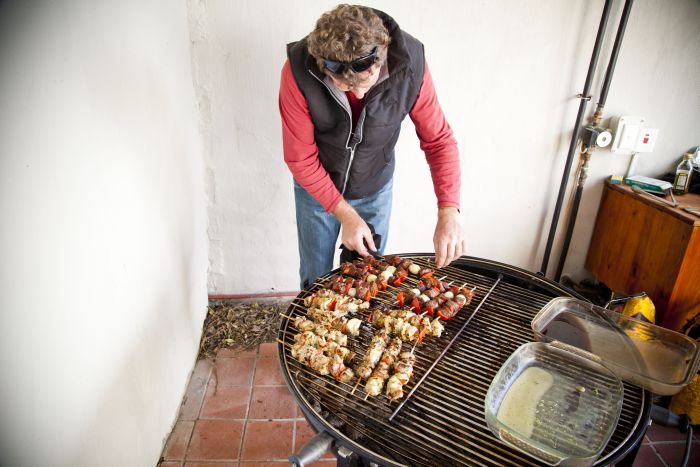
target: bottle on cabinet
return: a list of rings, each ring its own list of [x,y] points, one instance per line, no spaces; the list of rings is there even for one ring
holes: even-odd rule
[[[681,162],[677,167],[673,185],[673,193],[681,195],[687,193],[690,185],[690,181],[693,170],[693,163],[694,155],[690,153],[684,154]]]

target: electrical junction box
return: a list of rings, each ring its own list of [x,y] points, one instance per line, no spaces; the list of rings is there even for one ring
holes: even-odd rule
[[[644,128],[644,118],[637,116],[621,116],[616,122],[613,141],[611,147],[611,152],[622,154],[632,154],[637,153],[637,146]]]

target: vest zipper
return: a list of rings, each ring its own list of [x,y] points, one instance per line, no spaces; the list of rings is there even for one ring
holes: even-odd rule
[[[349,143],[353,133],[352,130],[352,116],[351,111],[346,108],[343,104],[336,96],[329,86],[324,81],[314,74],[312,70],[308,69],[309,73],[324,86],[326,87],[331,95],[341,108],[345,111],[349,118],[350,131],[346,140],[346,149],[350,150],[350,155],[343,182],[341,193],[343,196],[346,190],[349,178],[349,174],[353,163],[356,146],[360,143],[362,138],[351,147]]]

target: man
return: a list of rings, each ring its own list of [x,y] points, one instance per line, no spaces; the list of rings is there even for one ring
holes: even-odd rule
[[[424,58],[422,44],[401,29],[392,18],[380,11],[357,5],[340,5],[333,10],[322,15],[311,34],[299,41],[288,45],[288,59],[283,66],[279,99],[283,131],[284,158],[294,177],[295,200],[299,242],[301,287],[305,288],[317,278],[331,270],[336,241],[341,230],[341,241],[348,248],[366,257],[370,250],[382,252],[386,243],[391,208],[392,178],[395,164],[394,151],[402,120],[409,114],[413,121],[429,166],[438,203],[438,219],[433,239],[437,266],[443,267],[466,252],[466,242],[459,222],[460,168],[456,141],[438,103],[432,80]],[[381,239],[381,245],[375,245],[369,223]]]

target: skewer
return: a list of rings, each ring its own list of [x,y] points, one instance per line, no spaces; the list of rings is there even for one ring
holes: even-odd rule
[[[496,281],[493,284],[490,289],[477,306],[470,316],[437,358],[426,371],[420,380],[415,384],[413,388],[409,393],[389,417],[387,420],[391,422],[398,413],[409,400],[422,383],[429,375],[434,368],[441,360],[457,339],[468,325],[484,303],[489,297],[493,291],[503,278],[503,274],[499,274]]]
[[[357,382],[351,392],[351,395],[355,395],[354,394],[358,387],[361,381],[361,378],[358,377],[357,380]]]

